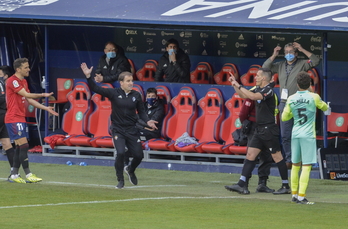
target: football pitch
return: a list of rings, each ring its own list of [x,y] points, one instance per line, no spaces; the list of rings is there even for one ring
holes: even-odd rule
[[[41,183],[25,184],[10,183],[6,181],[8,174],[8,162],[0,161],[0,229],[15,228],[114,228],[138,229],[175,228],[185,229],[204,228],[347,228],[348,191],[348,182],[311,179],[307,193],[307,198],[316,203],[312,205],[303,205],[291,203],[291,195],[277,195],[261,193],[255,193],[257,182],[257,177],[253,177],[250,182],[251,195],[242,195],[227,191],[223,186],[236,182],[240,174],[210,173],[147,169],[138,169],[136,172],[139,182],[137,186],[132,186],[126,178],[125,189],[114,189],[117,183],[113,166],[87,166],[31,163],[31,171],[44,179]],[[276,189],[280,188],[280,177],[271,177],[267,185],[271,188]]]

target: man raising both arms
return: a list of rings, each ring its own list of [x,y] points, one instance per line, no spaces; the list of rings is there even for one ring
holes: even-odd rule
[[[280,86],[281,100],[279,106],[279,111],[281,115],[285,106],[286,100],[297,91],[296,78],[297,74],[301,71],[307,71],[319,64],[320,60],[317,56],[306,50],[297,42],[292,42],[294,43],[289,43],[284,46],[284,56],[286,60],[277,62],[273,62],[278,55],[282,48],[279,46],[275,47],[272,56],[267,59],[264,63],[262,67],[267,68],[271,70],[273,74],[278,72],[278,76]],[[293,124],[293,119],[289,119],[288,121],[284,121],[280,120],[280,124],[282,144],[284,156],[286,162],[289,169],[291,168],[291,135]],[[298,59],[299,52],[301,52],[309,58],[307,59]]]

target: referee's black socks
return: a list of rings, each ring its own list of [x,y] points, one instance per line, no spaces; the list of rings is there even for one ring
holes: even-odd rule
[[[247,159],[245,159],[244,164],[242,171],[241,178],[238,183],[238,185],[242,187],[247,186],[248,182],[248,180],[250,177],[252,172],[255,167],[256,163],[254,159],[254,161],[251,161]]]

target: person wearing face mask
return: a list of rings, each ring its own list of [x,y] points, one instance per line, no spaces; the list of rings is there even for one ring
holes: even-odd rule
[[[150,120],[158,121],[157,125],[156,123],[157,129],[152,128],[148,127],[146,123],[141,119],[139,119],[137,123],[137,127],[140,131],[141,136],[141,140],[144,141],[154,138],[159,138],[161,135],[161,129],[164,116],[164,105],[162,100],[158,98],[156,88],[148,88],[146,94],[146,101],[144,104],[145,111],[147,115]]]
[[[289,97],[297,92],[297,84],[296,77],[300,71],[307,71],[313,68],[319,64],[320,60],[317,56],[306,50],[297,42],[292,42],[294,43],[289,43],[284,46],[284,61],[276,62],[274,63],[275,58],[279,55],[280,50],[283,49],[279,45],[274,48],[273,55],[267,59],[264,63],[262,67],[270,69],[274,73],[278,73],[278,77],[280,86],[280,103],[278,107],[281,116],[288,98]],[[281,136],[282,142],[283,152],[287,165],[290,170],[291,166],[291,136],[293,124],[293,119],[286,121],[280,121]],[[298,59],[298,52],[301,52],[306,55],[309,59]]]
[[[123,48],[117,45],[113,42],[110,41],[105,44],[104,53],[105,54],[101,56],[98,63],[98,66],[95,73],[96,73],[94,78],[96,82],[101,83],[101,82],[106,83],[113,83],[118,80],[119,74],[122,72],[126,71],[130,72],[131,71],[131,67],[126,56],[125,56]]]
[[[190,69],[191,65],[190,60],[187,54],[180,48],[177,40],[173,39],[169,39],[166,43],[166,52],[162,56],[159,61],[159,62],[155,76],[155,81],[160,82],[162,81],[167,82],[190,83]]]

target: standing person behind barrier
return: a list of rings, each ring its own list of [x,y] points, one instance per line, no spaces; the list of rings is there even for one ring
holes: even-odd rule
[[[322,101],[319,95],[308,91],[311,82],[311,78],[307,72],[300,72],[297,77],[297,84],[299,89],[296,93],[289,97],[281,117],[284,122],[292,118],[294,119],[294,123],[291,142],[291,147],[292,153],[291,158],[293,165],[291,171],[291,179],[292,201],[301,204],[314,204],[305,198],[311,171],[312,164],[317,163],[317,151],[315,127],[316,108],[326,111],[328,109],[328,105]],[[300,169],[302,174],[299,176]]]
[[[15,142],[16,147],[14,156],[13,169],[11,172],[10,181],[20,183],[32,183],[42,181],[42,179],[31,173],[29,168],[28,151],[29,146],[28,143],[28,135],[26,131],[27,127],[25,116],[26,110],[25,112],[26,107],[24,106],[25,100],[34,107],[45,110],[54,115],[58,116],[58,113],[53,110],[53,107],[48,107],[43,105],[35,100],[42,97],[49,97],[54,93],[30,93],[26,79],[29,75],[30,70],[28,60],[27,58],[19,58],[14,61],[13,67],[15,70],[15,74],[8,78],[6,85],[6,90],[7,110],[5,118],[6,126],[11,140]],[[23,169],[26,174],[26,180],[20,177],[19,173],[19,169],[22,164]]]
[[[105,54],[100,57],[97,69],[96,70],[95,81],[99,83],[103,82],[106,83],[113,83],[118,80],[119,74],[125,71],[131,72],[131,67],[126,56],[125,56],[123,48],[119,46],[113,42],[110,41],[105,44],[104,52]]]
[[[319,64],[320,60],[317,56],[306,50],[297,42],[292,42],[294,43],[289,43],[284,46],[285,61],[283,61],[272,63],[279,54],[279,52],[282,48],[279,46],[275,47],[274,50],[273,55],[267,59],[264,63],[262,67],[270,69],[274,73],[278,73],[278,77],[280,86],[281,100],[279,106],[280,116],[284,109],[287,100],[289,96],[293,95],[297,90],[296,78],[297,74],[301,71],[307,71],[313,68]],[[284,152],[283,152],[288,168],[291,168],[291,135],[293,124],[293,118],[285,122],[283,121],[280,122],[282,144]],[[298,59],[298,53],[299,51],[305,54],[310,60],[304,60]]]
[[[187,54],[180,48],[177,40],[173,39],[169,39],[166,43],[166,51],[160,59],[155,76],[155,81],[175,82],[180,83],[190,83],[190,69],[191,65],[190,60]],[[165,79],[162,78],[165,74]]]
[[[9,66],[1,66],[0,69],[0,140],[2,147],[2,148],[5,152],[8,159],[8,161],[10,165],[11,171],[13,170],[13,163],[15,151],[11,143],[5,123],[5,115],[7,110],[6,103],[6,96],[5,92],[6,87],[5,84],[8,78],[14,74],[14,70]],[[10,181],[10,177],[9,175],[8,181]]]
[[[290,193],[290,188],[288,182],[288,173],[286,165],[281,153],[281,147],[279,141],[279,128],[275,121],[275,115],[276,103],[274,97],[274,92],[270,84],[273,75],[269,69],[260,68],[257,73],[255,79],[257,87],[252,92],[241,86],[230,72],[231,76],[229,79],[232,85],[241,98],[248,98],[255,101],[256,111],[256,120],[257,126],[248,148],[247,149],[247,154],[244,163],[240,179],[237,184],[224,187],[228,190],[237,192],[241,194],[250,194],[248,187],[248,180],[251,176],[252,172],[255,167],[256,162],[255,161],[261,150],[265,148],[270,149],[274,161],[277,164],[282,181],[282,187],[277,191],[273,192],[273,194],[286,194]]]
[[[92,91],[106,97],[110,100],[112,109],[111,118],[112,126],[111,124],[113,142],[117,153],[115,161],[115,166],[118,183],[116,188],[121,190],[124,186],[124,181],[123,170],[127,173],[129,180],[133,185],[137,185],[138,181],[134,172],[143,159],[143,151],[138,128],[136,128],[138,117],[146,122],[149,127],[152,128],[157,129],[156,125],[157,121],[149,120],[148,116],[146,115],[141,96],[139,92],[132,90],[133,86],[133,77],[131,72],[124,72],[120,74],[118,79],[120,84],[120,88],[104,88],[96,85],[96,84],[91,77],[90,78],[93,67],[89,68],[87,67],[86,63],[82,63],[81,68],[87,79],[88,84]],[[124,167],[125,147],[133,154],[133,160],[129,166]]]

